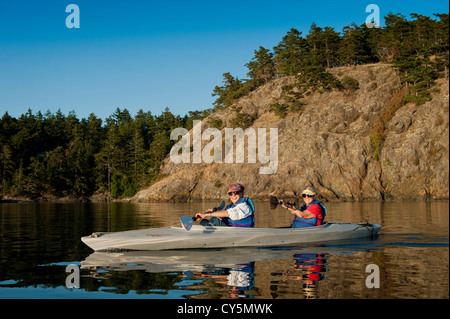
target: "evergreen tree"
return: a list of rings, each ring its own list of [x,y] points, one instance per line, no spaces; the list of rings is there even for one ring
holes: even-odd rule
[[[436,24],[435,41],[436,45],[435,62],[435,67],[447,80],[449,77],[449,14],[433,14],[440,19]]]
[[[244,82],[240,81],[237,77],[233,77],[229,72],[223,74],[224,79],[223,80],[223,87],[216,86],[213,91],[212,96],[219,96],[213,104],[216,109],[224,108],[229,106],[238,99],[243,96],[249,92],[248,86],[245,86]]]
[[[314,22],[310,28],[309,32],[306,38],[307,42],[308,49],[307,60],[305,64],[310,65],[318,66],[319,65],[325,65],[325,59],[323,54],[324,52],[324,43],[322,35],[322,30],[319,26],[318,28]]]
[[[73,138],[69,143],[67,150],[68,164],[69,162],[68,170],[71,179],[70,186],[68,190],[70,194],[83,197],[87,196],[95,191],[95,180],[93,168],[95,167],[94,156],[93,150],[95,149],[92,144],[92,140],[88,138],[87,122],[83,121],[83,122],[74,126],[72,134]]]
[[[407,48],[411,47],[413,44],[411,41],[411,29],[404,15],[399,14],[395,15],[390,13],[384,17],[386,26],[380,39],[378,54],[382,61],[390,63],[400,56],[403,52],[407,52]]]
[[[273,55],[270,50],[260,46],[258,50],[254,50],[255,54],[253,58],[246,66],[249,70],[248,74],[246,74],[250,77],[251,89],[253,90],[275,78],[275,64],[273,61]]]
[[[415,19],[410,22],[412,32],[411,39],[414,44],[413,49],[418,56],[424,56],[428,57],[434,52],[435,52],[438,46],[437,39],[437,26],[434,20],[429,17],[420,14],[412,13],[411,17]]]
[[[370,62],[370,52],[367,52],[366,39],[365,30],[369,29],[364,25],[360,27],[353,23],[352,24],[344,27],[343,32],[342,40],[338,52],[338,59],[340,65],[358,65]]]
[[[97,169],[98,175],[97,180],[100,188],[109,192],[112,197],[119,197],[122,191],[122,179],[126,177],[129,173],[130,163],[132,151],[132,131],[130,128],[132,119],[127,109],[121,111],[118,107],[115,112],[106,120],[106,126],[107,134],[101,150],[96,156]]]
[[[191,130],[193,127],[193,121],[196,120],[201,120],[207,117],[212,114],[213,114],[213,110],[211,109],[204,109],[206,110],[198,111],[199,110],[193,111],[189,111],[187,115],[182,119],[183,127],[187,129],[187,130]]]
[[[303,63],[304,56],[306,52],[306,40],[301,37],[301,33],[293,27],[283,38],[279,44],[273,48],[274,52],[274,60],[276,63],[275,69],[276,68],[278,74],[289,75],[296,75],[301,72]]]
[[[338,66],[338,62],[337,53],[339,49],[341,39],[338,33],[334,31],[334,29],[329,27],[325,27],[321,35],[322,40],[323,44],[322,46],[323,54],[323,58],[325,62],[325,67],[330,68]]]

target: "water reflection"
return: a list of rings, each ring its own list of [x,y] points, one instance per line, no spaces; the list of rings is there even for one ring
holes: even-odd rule
[[[328,265],[327,256],[331,254],[335,255],[350,256],[358,252],[367,252],[369,248],[362,246],[347,246],[343,243],[336,245],[323,245],[315,247],[292,247],[259,249],[255,248],[237,248],[201,250],[105,252],[94,252],[81,263],[82,269],[88,278],[99,280],[104,292],[110,291],[115,293],[133,290],[142,292],[142,281],[132,280],[132,282],[139,283],[136,287],[105,289],[105,285],[113,282],[117,286],[121,281],[111,279],[126,273],[136,272],[143,276],[150,276],[152,280],[144,281],[147,285],[147,293],[166,293],[176,287],[183,290],[189,298],[268,298],[317,298],[319,282],[327,279]],[[162,275],[168,287],[153,286],[150,282],[158,283]],[[279,270],[268,266],[274,263],[283,267]],[[129,287],[130,279],[121,278]],[[271,282],[267,286],[267,279]]]
[[[326,203],[329,208],[328,222],[359,222],[366,220],[384,225],[378,240],[347,243],[329,243],[325,246],[269,249],[244,249],[172,251],[168,252],[132,252],[117,254],[94,253],[80,241],[81,237],[96,231],[117,231],[179,225],[179,216],[205,210],[218,203],[192,203],[176,204],[170,203],[134,204],[128,203],[0,204],[0,298],[191,298],[195,299],[218,298],[262,298],[266,299],[331,298],[449,298],[449,260],[448,239],[449,225],[448,202],[413,202],[391,203],[368,202],[360,203]],[[292,217],[281,210],[270,210],[267,202],[255,202],[258,210],[257,227],[282,227],[291,224]],[[65,289],[66,274],[65,269],[68,264],[81,265],[81,289]],[[380,266],[381,285],[380,289],[368,289],[365,285],[367,274],[364,269],[369,263]]]
[[[320,281],[326,279],[324,274],[327,270],[326,265],[327,261],[324,254],[294,254],[294,269],[302,271],[300,275],[294,274],[290,277],[293,280],[303,281],[303,293],[307,299],[317,298],[317,286]]]
[[[253,297],[248,293],[254,287],[255,283],[254,277],[255,267],[255,262],[249,262],[249,263],[237,265],[231,268],[217,268],[196,273],[190,272],[194,278],[201,279],[205,291],[211,290],[207,294],[213,293],[214,297],[218,297],[232,299],[243,299]],[[225,291],[221,295],[219,291]],[[211,281],[214,284],[210,284]]]

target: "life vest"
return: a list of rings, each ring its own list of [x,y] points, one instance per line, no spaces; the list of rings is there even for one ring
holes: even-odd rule
[[[316,200],[307,206],[304,203],[300,209],[302,212],[308,209],[311,205],[315,205],[318,204],[323,210],[323,216],[321,217],[317,216],[310,218],[301,218],[296,216],[291,226],[291,228],[300,228],[316,226],[322,225],[325,217],[327,213],[327,209],[323,203],[317,200]]]
[[[250,198],[249,197],[245,197],[240,199],[234,204],[232,203],[228,205],[225,209],[226,210],[234,207],[241,203],[245,203],[249,206],[252,214],[243,219],[237,220],[233,220],[229,218],[223,219],[223,221],[227,223],[229,226],[236,227],[247,227],[254,228],[255,226],[255,217],[254,219],[255,208],[254,204]]]

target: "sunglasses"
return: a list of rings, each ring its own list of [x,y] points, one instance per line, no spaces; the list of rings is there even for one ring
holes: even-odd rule
[[[233,192],[229,192],[228,194],[229,196],[236,195],[240,194],[240,191],[235,191]]]
[[[302,194],[302,197],[305,198],[307,197],[310,198],[314,197],[316,195]]]

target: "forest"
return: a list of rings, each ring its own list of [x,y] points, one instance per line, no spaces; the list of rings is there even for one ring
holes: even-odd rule
[[[88,198],[96,193],[109,199],[130,197],[158,179],[162,163],[168,154],[174,142],[170,140],[170,132],[177,127],[192,128],[192,121],[210,116],[216,110],[232,106],[235,101],[274,79],[285,76],[296,77],[295,91],[292,86],[285,88],[283,101],[272,105],[271,110],[281,116],[302,108],[302,97],[314,91],[357,89],[358,85],[350,77],[339,80],[327,71],[331,68],[381,62],[388,63],[398,70],[401,79],[407,90],[403,103],[410,102],[421,104],[431,99],[431,93],[438,78],[448,78],[449,60],[449,14],[435,14],[429,17],[413,13],[408,20],[404,15],[390,13],[385,18],[385,28],[371,28],[353,23],[343,28],[342,32],[337,32],[331,27],[319,27],[313,23],[305,37],[293,27],[272,50],[260,46],[256,51],[253,59],[246,64],[248,79],[239,79],[228,72],[223,74],[223,83],[215,87],[212,94],[216,99],[212,107],[201,111],[190,111],[186,116],[175,116],[167,108],[159,116],[141,110],[133,117],[126,108],[117,110],[104,121],[92,114],[86,119],[78,119],[74,111],[65,116],[60,112],[43,114],[39,111],[35,114],[30,110],[16,119],[5,113],[0,120],[0,196],[22,196],[32,198],[45,196]],[[238,114],[236,125],[247,126],[245,114]],[[211,125],[220,128],[221,124],[211,118]]]
[[[6,113],[0,121],[0,156],[1,188],[3,195],[26,196],[32,198],[43,196],[71,197],[84,198],[97,194],[106,198],[120,198],[133,196],[138,190],[149,185],[158,176],[162,162],[174,144],[170,139],[170,133],[174,128],[181,127],[192,128],[193,119],[201,119],[208,115],[211,110],[189,112],[185,117],[175,116],[167,109],[158,116],[140,110],[136,116],[132,117],[126,108],[122,110],[118,108],[104,123],[92,113],[87,119],[79,120],[72,111],[67,117],[59,111],[54,114],[48,112],[43,115],[39,112],[35,114],[30,110],[18,119],[12,118]]]

